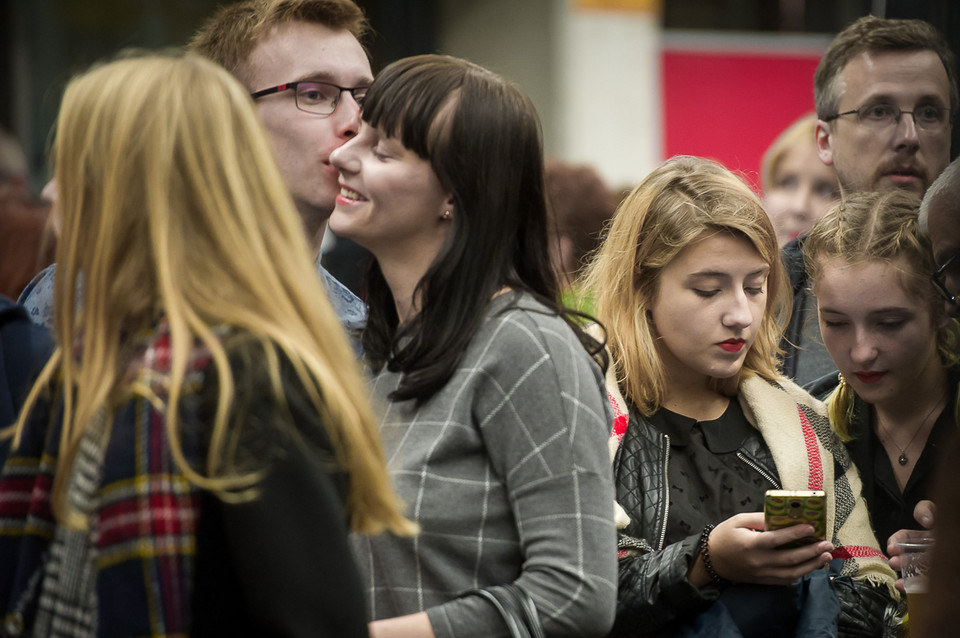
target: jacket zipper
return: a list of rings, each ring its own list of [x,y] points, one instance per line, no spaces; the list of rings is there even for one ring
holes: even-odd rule
[[[747,464],[769,481],[772,485],[778,489],[782,486],[767,472],[764,470],[757,464],[747,458],[742,452],[738,452],[737,457],[742,461]]]
[[[662,517],[662,528],[657,549],[662,551],[664,544],[667,528],[667,515],[669,508],[670,492],[668,478],[669,453],[670,447],[670,439],[669,435],[664,435],[665,439],[664,452],[663,475],[663,483],[665,487],[664,491],[665,497],[663,500]]]

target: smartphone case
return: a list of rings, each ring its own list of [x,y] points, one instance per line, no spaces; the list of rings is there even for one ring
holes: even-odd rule
[[[825,492],[820,490],[797,491],[789,490],[768,490],[765,494],[764,509],[766,530],[773,530],[793,525],[807,523],[814,527],[814,535],[785,545],[785,547],[794,547],[826,539],[826,503]]]

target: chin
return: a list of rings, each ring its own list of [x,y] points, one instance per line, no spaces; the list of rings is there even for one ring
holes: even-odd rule
[[[887,397],[890,393],[886,383],[880,382],[876,384],[866,384],[859,382],[851,383],[848,378],[847,382],[861,399],[866,402],[872,404]]]
[[[741,361],[734,366],[727,366],[709,371],[707,375],[719,381],[726,381],[737,377],[743,369],[743,362]]]

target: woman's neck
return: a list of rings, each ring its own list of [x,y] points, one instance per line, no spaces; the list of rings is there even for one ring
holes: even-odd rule
[[[661,406],[680,415],[702,421],[716,420],[725,412],[731,399],[710,386],[710,377],[704,377],[699,383],[679,382],[670,379],[668,374],[666,396]]]
[[[710,376],[696,371],[681,362],[666,348],[660,348],[661,361],[665,377],[666,396],[661,406],[671,411],[699,421],[713,420],[721,416],[729,404],[730,398],[719,391],[715,382]]]
[[[420,301],[417,287],[429,268],[432,259],[426,261],[407,258],[397,259],[377,257],[380,269],[393,297],[399,322],[403,324],[413,319],[420,313]]]
[[[672,412],[700,421],[712,421],[723,415],[729,405],[730,398],[715,392],[709,395],[683,396],[670,393],[661,406]]]

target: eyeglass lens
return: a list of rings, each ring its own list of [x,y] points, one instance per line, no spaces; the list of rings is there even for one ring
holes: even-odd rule
[[[914,120],[916,127],[924,130],[933,131],[941,129],[946,124],[946,114],[945,110],[935,105],[927,105],[918,107],[912,111],[901,110],[898,106],[886,103],[877,103],[862,106],[857,112],[858,120],[865,126],[878,129],[888,127],[894,123],[898,123],[903,116],[910,115]]]
[[[334,85],[318,82],[302,82],[297,86],[296,95],[297,105],[301,110],[323,115],[328,115],[334,112],[341,96],[342,91],[350,91],[359,105],[367,93],[367,87],[351,89],[341,89]]]
[[[954,263],[958,255],[955,255],[950,258],[931,275],[931,280],[937,290],[946,301],[953,303],[957,303],[957,296],[951,293],[946,286],[946,277],[947,271]]]

